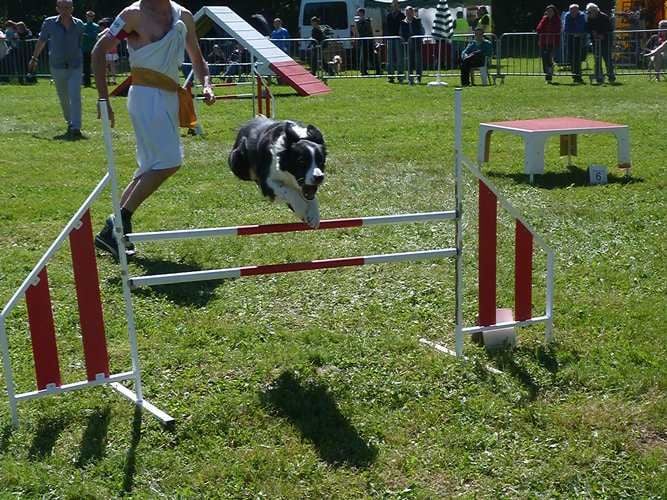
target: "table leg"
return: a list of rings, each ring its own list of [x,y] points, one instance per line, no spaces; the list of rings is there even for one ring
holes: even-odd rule
[[[625,170],[625,175],[628,176],[631,165],[630,152],[629,135],[629,131],[626,129],[624,130],[615,131],[614,134],[617,140],[617,145],[618,167]]]
[[[577,134],[567,134],[565,135],[560,135],[560,156],[568,156],[568,166],[571,165],[571,156],[577,156]]]
[[[484,126],[480,126],[479,131],[478,144],[477,161],[481,168],[482,163],[486,163],[489,161],[490,153],[490,147],[491,135],[493,131]]]
[[[548,135],[539,134],[524,135],[525,146],[524,169],[525,173],[530,175],[530,182],[532,183],[534,173],[535,174],[543,174],[544,170],[544,157],[545,145]]]

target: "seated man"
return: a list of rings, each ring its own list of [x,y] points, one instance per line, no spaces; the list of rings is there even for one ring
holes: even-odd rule
[[[493,47],[490,41],[484,39],[484,29],[477,26],[474,30],[474,38],[463,51],[461,55],[461,86],[471,86],[470,75],[473,68],[486,66],[486,59],[492,57],[493,53]]]

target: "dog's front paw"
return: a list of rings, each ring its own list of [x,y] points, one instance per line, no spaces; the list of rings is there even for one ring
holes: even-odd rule
[[[308,200],[305,213],[303,218],[304,222],[314,229],[318,228],[320,223],[320,215],[319,204],[317,198],[312,199],[314,200]]]

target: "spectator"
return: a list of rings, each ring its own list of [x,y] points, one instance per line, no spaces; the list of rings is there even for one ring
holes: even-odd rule
[[[486,6],[479,6],[477,10],[477,17],[473,21],[472,25],[473,29],[479,26],[483,28],[485,32],[491,32],[491,19]]]
[[[358,63],[360,71],[362,75],[368,75],[368,66],[373,49],[373,39],[369,39],[373,37],[373,32],[371,19],[366,17],[365,9],[363,7],[357,9],[355,18],[354,19],[354,30],[353,37],[362,39],[357,40],[356,49]]]
[[[586,22],[585,17],[580,10],[578,4],[570,4],[568,12],[565,16],[563,29],[566,39],[573,80],[576,83],[583,84],[584,82],[582,78],[581,67],[582,60],[585,55],[584,39],[586,32]]]
[[[221,71],[221,65],[226,64],[226,59],[224,53],[222,49],[217,43],[212,46],[212,50],[206,57],[206,59],[209,64],[209,71],[211,76],[219,75]]]
[[[645,35],[638,30],[644,30],[646,26],[644,17],[645,16],[640,2],[634,2],[630,10],[628,11],[618,13],[618,15],[625,18],[629,25],[629,29],[632,31],[631,38],[635,54],[638,56],[641,52],[642,39]]]
[[[387,42],[387,53],[388,59],[387,70],[389,83],[394,83],[394,73],[396,72],[398,76],[398,82],[402,84],[404,77],[403,47],[401,40],[397,38],[393,39],[389,38]],[[401,11],[398,0],[393,0],[391,6],[390,10],[386,17],[386,24],[385,37],[395,37],[400,36],[400,26],[405,16]]]
[[[465,20],[463,9],[457,10],[456,14],[456,18],[454,24],[454,34],[467,35],[471,34],[471,28],[466,18]]]
[[[72,0],[57,0],[56,9],[59,15],[46,18],[42,25],[41,31],[28,67],[29,73],[34,73],[38,61],[38,57],[48,42],[50,71],[54,81],[67,127],[67,131],[63,138],[74,140],[83,138],[81,131],[81,102],[82,56],[81,40],[84,30],[84,23],[79,19],[72,16],[73,6]]]
[[[5,23],[5,31],[4,31],[8,48],[11,49],[16,48],[18,42],[18,38],[16,24],[13,20],[7,20]]]
[[[485,66],[487,58],[493,57],[493,48],[492,43],[484,38],[484,30],[479,26],[474,29],[474,38],[462,52],[461,65],[461,86],[471,86],[470,75],[473,68]]]
[[[24,22],[20,21],[15,23],[15,47],[14,45],[15,56],[13,59],[18,80],[20,84],[29,83],[35,83],[34,75],[25,75],[28,73],[26,61],[29,59],[30,48],[27,41],[33,38],[33,34],[26,26]]]
[[[249,22],[256,30],[266,37],[270,36],[271,32],[269,25],[266,19],[262,14],[256,13],[251,16]]]
[[[551,4],[545,8],[544,16],[543,16],[535,29],[538,34],[538,44],[540,48],[544,74],[547,83],[551,83],[554,70],[554,53],[560,44],[561,21],[558,10],[555,5]]]
[[[611,51],[612,47],[613,29],[612,24],[608,15],[600,11],[598,5],[594,3],[588,3],[586,9],[588,16],[586,23],[586,30],[590,35],[593,42],[595,66],[595,77],[598,84],[604,83],[604,76],[602,72],[602,60],[604,60],[609,83],[614,83],[616,78],[614,73],[614,69]]]
[[[6,41],[6,36],[4,32],[0,29],[0,62],[7,54],[9,49],[8,48]]]
[[[3,82],[9,82],[11,75],[16,74],[19,63],[18,58],[18,52],[16,49],[18,45],[18,37],[16,33],[16,23],[8,19],[5,23],[5,30],[4,34],[5,36],[4,43],[6,47],[5,55],[6,57],[3,62],[1,73],[3,73]]]
[[[25,41],[33,38],[33,33],[27,27],[24,22],[21,21],[16,23],[16,36],[19,41]]]
[[[319,17],[313,16],[311,19],[311,38],[312,40],[310,48],[310,59],[311,73],[316,76],[319,69],[319,63],[322,44],[326,38],[325,33],[321,26]]]
[[[286,40],[290,38],[288,30],[283,27],[282,19],[276,17],[273,22],[274,29],[271,33],[271,39],[276,46],[286,53],[289,53],[289,44]]]
[[[667,57],[667,20],[661,20],[658,24],[658,28],[660,32],[651,36],[648,41],[645,49],[644,56],[648,58],[653,64],[653,69],[655,72],[656,80],[660,80],[661,70]]]
[[[408,77],[410,85],[414,85],[414,80],[415,74],[418,82],[421,82],[422,72],[422,56],[421,51],[423,39],[421,38],[424,34],[424,28],[420,19],[415,16],[415,12],[413,6],[407,6],[405,10],[405,17],[400,25],[400,33],[401,37],[408,47]]]
[[[98,35],[100,31],[100,26],[94,22],[95,17],[95,13],[90,10],[86,12],[86,21],[82,38],[83,64],[83,84],[86,88],[91,86],[91,52],[97,40]]]
[[[618,15],[626,18],[628,22],[630,30],[638,30],[645,29],[644,16],[642,7],[640,2],[634,2],[630,10],[623,12],[618,13]]]
[[[230,55],[229,64],[223,75],[224,78],[226,78],[226,83],[232,83],[234,76],[240,76],[241,71],[242,53],[242,49],[240,45],[236,44]]]

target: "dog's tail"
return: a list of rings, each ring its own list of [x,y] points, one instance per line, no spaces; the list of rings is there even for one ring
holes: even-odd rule
[[[239,178],[243,180],[252,180],[251,175],[247,151],[246,139],[244,136],[235,148],[233,148],[229,154],[228,163],[233,173]]]

